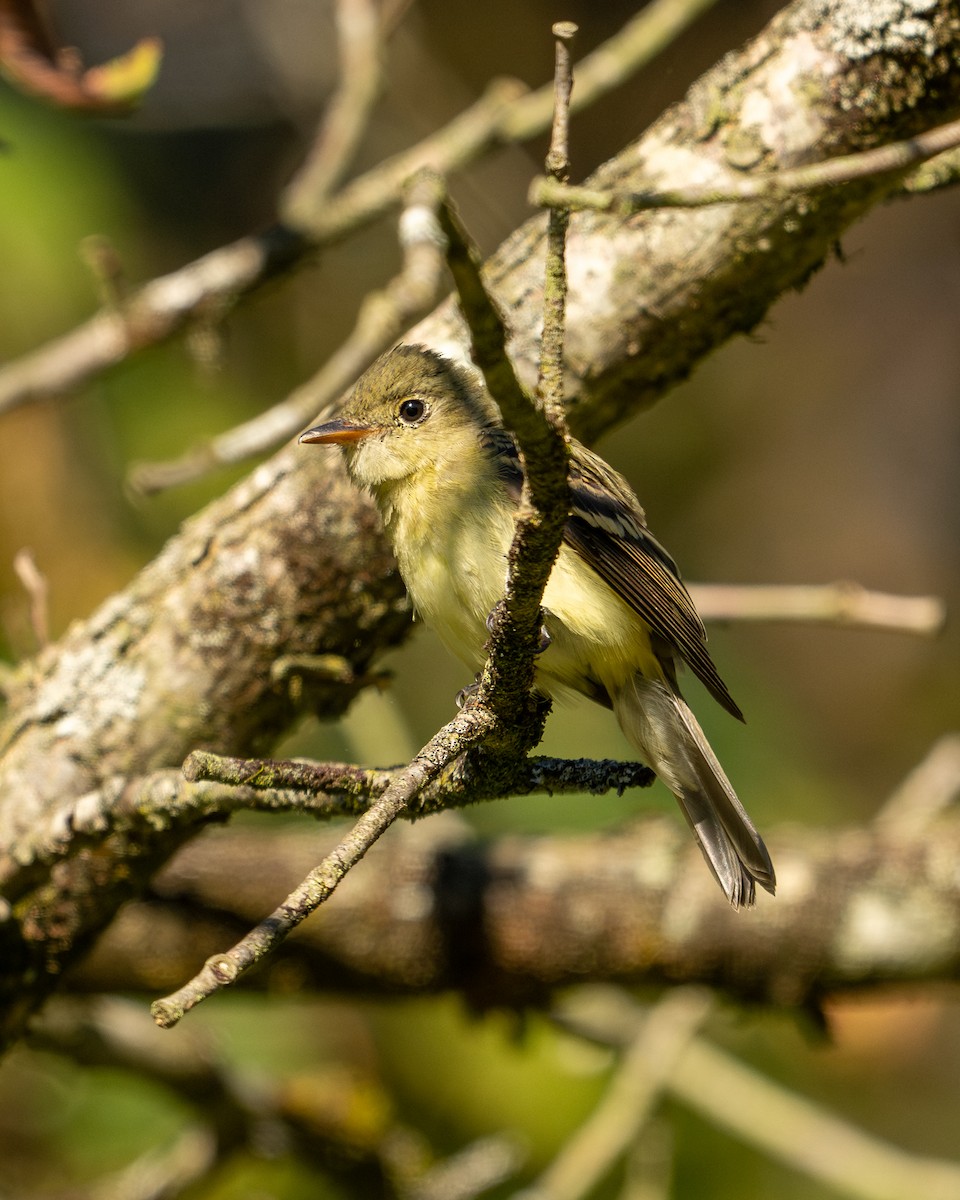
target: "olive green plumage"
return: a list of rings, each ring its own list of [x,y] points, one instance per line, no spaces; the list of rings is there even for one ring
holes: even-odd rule
[[[735,717],[743,718],[708,654],[704,629],[673,560],[649,532],[642,509],[627,481],[587,448],[571,440],[571,510],[560,551],[543,595],[544,623],[550,642],[536,662],[536,686],[547,694],[572,689],[612,708],[629,740],[674,793],[716,878],[734,906],[753,903],[756,883],[772,892],[776,883],[770,857],[677,687],[676,660],[685,660],[717,700]],[[352,479],[376,500],[416,611],[473,670],[483,665],[487,617],[504,592],[507,557],[523,475],[514,440],[501,426],[497,409],[470,372],[425,347],[404,345],[381,357],[362,377],[337,418],[302,435],[301,441],[340,444]]]

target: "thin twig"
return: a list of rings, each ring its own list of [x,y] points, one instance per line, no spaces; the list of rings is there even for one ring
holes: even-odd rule
[[[566,445],[562,434],[557,434],[544,412],[524,390],[506,353],[506,333],[501,313],[483,283],[478,252],[450,203],[440,207],[441,226],[448,241],[448,262],[456,284],[460,305],[470,332],[472,356],[498,406],[505,426],[514,434],[525,464],[525,481],[514,536],[508,556],[507,582],[504,597],[491,614],[490,654],[481,676],[477,702],[496,705],[498,718],[506,725],[524,725],[531,715],[526,706],[533,682],[534,658],[539,645],[540,601],[560,544],[566,507]],[[536,510],[546,519],[542,525]]]
[[[82,1193],[91,1200],[165,1200],[197,1194],[202,1184],[236,1155],[259,1154],[267,1144],[314,1167],[321,1163],[336,1174],[340,1163],[348,1176],[359,1161],[366,1160],[389,1172],[391,1152],[400,1131],[376,1081],[366,1071],[360,1081],[337,1063],[328,1063],[314,1078],[309,1104],[304,1105],[302,1095],[282,1082],[271,1084],[228,1066],[214,1041],[197,1029],[186,1032],[172,1044],[143,1022],[140,1005],[110,997],[100,997],[90,1001],[62,1000],[48,1008],[28,1036],[31,1048],[68,1057],[83,1066],[123,1071],[165,1089],[194,1114],[194,1121],[167,1150],[149,1152]],[[486,1173],[483,1161],[464,1164],[467,1185],[459,1194],[470,1197],[469,1180],[495,1177],[517,1164],[504,1137],[488,1140]],[[423,1200],[440,1194],[426,1191]],[[478,1158],[485,1147],[477,1143]]]
[[[160,343],[180,332],[204,309],[234,301],[301,259],[308,245],[302,237],[284,226],[274,226],[262,234],[246,237],[212,252],[170,274],[156,278],[135,291],[121,309],[105,308],[66,334],[52,340],[0,369],[0,412],[30,401],[70,392],[94,376],[123,361],[139,349]]]
[[[904,172],[944,152],[960,146],[960,124],[958,120],[903,140],[858,153],[767,174],[759,173],[740,177],[730,174],[719,182],[627,193],[568,186],[548,176],[534,179],[529,192],[531,203],[541,206],[562,206],[572,210],[597,210],[625,216],[656,208],[696,208],[710,205],[774,199],[797,193],[804,193],[889,174]]]
[[[951,1200],[960,1194],[960,1163],[912,1155],[862,1130],[831,1111],[795,1093],[744,1064],[696,1034],[681,1047],[665,1079],[665,1088],[676,1098],[710,1122],[796,1170],[855,1200]],[[620,1046],[630,1044],[643,1017],[640,1010],[617,991],[602,998],[599,1012],[558,1011],[554,1017],[567,1029],[602,1045]]]
[[[329,196],[346,172],[367,128],[382,86],[382,33],[378,9],[374,0],[337,0],[334,7],[340,63],[338,88],[326,107],[314,145],[304,163],[288,187],[287,198],[288,216],[294,221],[300,197],[307,197],[312,205]]]
[[[874,825],[877,830],[892,838],[916,837],[931,827],[935,819],[960,798],[960,734],[947,734],[935,742],[926,756],[906,777],[890,796],[874,820]]]
[[[798,1171],[855,1200],[953,1200],[960,1195],[960,1164],[912,1154],[860,1129],[837,1114],[783,1087],[701,1038],[694,1038],[682,1053],[669,1082],[670,1092],[708,1120]]]
[[[126,276],[122,259],[116,247],[109,238],[101,234],[92,234],[82,240],[79,247],[80,257],[90,272],[103,308],[116,310],[129,293],[129,284]]]
[[[326,410],[380,353],[389,347],[413,320],[426,311],[438,298],[443,276],[443,238],[435,215],[441,186],[432,173],[422,173],[413,179],[399,224],[399,239],[403,256],[401,272],[381,290],[369,294],[362,303],[353,330],[320,370],[275,407],[217,436],[179,458],[167,462],[138,464],[131,468],[129,480],[135,491],[150,494],[194,480],[221,466],[235,464],[268,451],[289,438],[318,414]]]
[[[840,626],[879,629],[931,636],[941,632],[946,616],[943,600],[930,596],[903,596],[871,591],[854,582],[842,581],[824,585],[757,585],[691,584],[690,589],[701,616],[708,621],[782,621],[835,624]]]
[[[561,206],[550,210],[548,217],[547,242],[547,263],[544,292],[544,323],[539,369],[538,394],[548,420],[562,437],[566,434],[563,401],[563,354],[567,284],[565,255],[566,237],[570,212]],[[545,164],[549,176],[562,184],[569,179],[569,123],[573,78],[570,45],[577,32],[577,26],[571,22],[558,22],[553,27],[555,42],[555,83],[557,96],[550,142]]]
[[[47,578],[39,569],[31,549],[23,548],[15,554],[13,562],[14,570],[30,599],[30,619],[33,632],[39,647],[45,647],[49,641],[49,591]]]
[[[427,743],[406,769],[400,772],[381,797],[360,817],[351,830],[271,915],[248,933],[231,950],[212,956],[194,978],[171,995],[154,1002],[150,1009],[158,1025],[170,1029],[192,1008],[217,991],[231,985],[283,941],[290,932],[331,896],[348,873],[395,821],[423,787],[445,769],[450,762],[489,734],[494,720],[481,710],[460,713]]]
[[[524,484],[508,561],[508,574],[504,597],[491,616],[490,656],[481,675],[477,703],[493,705],[501,722],[510,726],[524,720],[522,714],[533,683],[534,659],[539,642],[540,608],[543,593],[558,552],[569,507],[567,479],[568,451],[562,401],[562,355],[566,286],[564,247],[567,219],[560,213],[550,224],[545,267],[544,320],[539,381],[540,405],[531,400],[518,381],[506,352],[506,333],[503,318],[482,280],[479,255],[449,203],[440,209],[441,224],[448,241],[448,259],[471,336],[472,356],[499,408],[505,425],[515,435],[524,464]],[[572,80],[567,43],[576,27],[563,22],[553,28],[556,41],[555,89],[557,110],[547,162],[559,162],[562,173],[567,170],[566,136]],[[501,664],[510,664],[507,672],[500,672]]]
[[[673,1072],[677,1060],[712,1010],[711,993],[691,988],[679,988],[669,993],[654,1007],[623,1054],[617,1070],[597,1108],[564,1145],[563,1149],[531,1188],[524,1192],[524,1200],[577,1200],[592,1193],[620,1157],[626,1153],[648,1121]]]
[[[580,112],[633,76],[679,37],[683,31],[718,0],[652,0],[612,37],[584,58],[577,66],[577,90],[570,107],[572,113]],[[519,99],[505,115],[502,134],[507,141],[524,140],[543,131],[550,123],[554,107],[554,95],[550,86],[546,85]]]
[[[469,1200],[502,1184],[518,1172],[527,1156],[527,1152],[517,1137],[504,1134],[479,1138],[448,1158],[437,1163],[403,1189],[404,1200]]]
[[[518,759],[506,778],[502,773],[494,783],[486,778],[479,761],[475,770],[459,770],[453,788],[441,780],[423,788],[417,798],[416,815],[510,795],[588,793],[599,794],[613,789],[621,793],[628,788],[649,786],[655,777],[651,769],[633,761],[572,759],[538,756]],[[185,779],[191,783],[210,782],[233,788],[268,792],[278,797],[275,807],[284,807],[296,788],[314,794],[342,795],[355,798],[359,806],[384,793],[404,768],[379,770],[338,763],[314,763],[305,761],[249,759],[216,755],[206,751],[193,751],[182,766]],[[254,804],[243,797],[237,802],[244,807]]]
[[[522,695],[528,693],[533,683],[534,659],[541,623],[541,600],[560,547],[570,506],[568,481],[569,449],[563,403],[563,355],[567,282],[565,252],[568,215],[560,209],[550,214],[546,244],[543,321],[538,378],[538,403],[518,402],[519,383],[502,398],[494,391],[505,421],[516,436],[524,467],[524,478],[513,541],[509,551],[507,583],[503,600],[493,612],[490,645],[514,665],[509,679],[497,678],[488,662],[481,679],[480,698],[507,698],[519,710]],[[569,45],[578,27],[569,21],[553,25],[555,44],[555,110],[545,168],[566,179],[569,168],[568,129],[573,78]],[[491,390],[500,383],[496,373],[485,365],[486,348],[479,347],[478,359]],[[505,364],[509,366],[502,341],[496,348]],[[478,270],[476,286],[482,290]]]
[[[638,1139],[629,1149],[626,1156],[623,1186],[617,1200],[669,1200],[674,1195],[673,1184],[673,1172],[675,1153],[675,1140],[672,1123],[667,1115],[658,1115],[648,1123]]]

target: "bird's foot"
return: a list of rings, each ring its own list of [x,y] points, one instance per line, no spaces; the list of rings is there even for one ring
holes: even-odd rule
[[[538,647],[535,652],[536,656],[542,654],[549,646],[552,640],[545,624],[541,624]],[[485,622],[486,628],[488,633],[492,633],[494,628],[495,620],[496,608],[488,614]],[[545,621],[546,615],[545,610],[541,609],[541,616]]]

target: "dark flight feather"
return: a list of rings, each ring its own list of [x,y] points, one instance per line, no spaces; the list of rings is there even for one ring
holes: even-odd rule
[[[722,680],[708,652],[704,627],[673,559],[646,527],[645,514],[628,483],[600,458],[576,442],[570,470],[571,512],[563,539],[648,625],[654,636],[654,649],[659,641],[686,661],[717,701],[738,720],[745,719]],[[517,447],[507,430],[488,426],[480,436],[494,458],[502,483],[518,502],[524,477]],[[672,663],[664,663],[669,678],[673,677]]]

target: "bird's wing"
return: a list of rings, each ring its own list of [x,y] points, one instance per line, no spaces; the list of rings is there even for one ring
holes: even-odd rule
[[[569,479],[571,494],[571,513],[564,531],[564,541],[644,620],[654,636],[654,648],[658,639],[687,662],[722,707],[742,721],[743,715],[724,684],[708,652],[704,627],[673,559],[646,527],[645,515],[628,483],[599,457],[578,443],[574,443]],[[503,429],[487,429],[483,439],[495,458],[502,483],[518,499],[524,476],[514,441]]]

